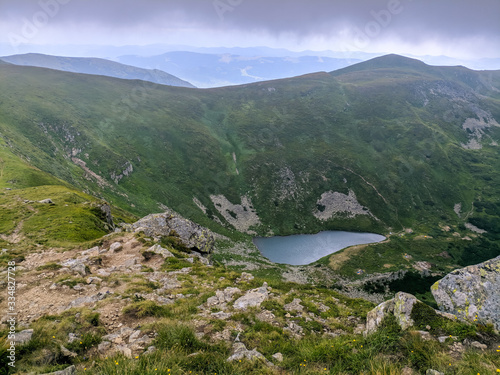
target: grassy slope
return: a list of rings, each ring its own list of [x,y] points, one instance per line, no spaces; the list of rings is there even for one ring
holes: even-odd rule
[[[82,246],[101,237],[109,232],[103,215],[99,207],[103,201],[74,189],[69,184],[31,166],[21,159],[13,154],[4,140],[0,138],[0,248],[7,248],[10,252],[0,255],[0,265],[4,266],[8,260],[19,255],[25,251],[39,246],[64,248],[78,246]],[[118,221],[129,221],[132,217],[122,210],[113,208],[113,214]],[[51,199],[53,204],[38,203],[45,199]]]

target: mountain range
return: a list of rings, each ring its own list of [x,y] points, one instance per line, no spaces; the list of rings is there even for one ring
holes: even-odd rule
[[[374,258],[369,250],[352,256],[345,266],[349,274],[362,263],[369,272],[399,269],[401,250],[412,248],[426,261],[441,262],[436,256],[447,251],[455,265],[472,264],[498,255],[500,238],[498,190],[500,185],[498,143],[500,139],[500,71],[474,71],[461,67],[436,67],[396,55],[388,55],[328,73],[315,73],[298,77],[237,86],[201,90],[7,64],[0,65],[0,132],[4,152],[63,181],[75,188],[137,215],[161,211],[168,207],[197,222],[232,238],[247,238],[254,235],[283,235],[315,232],[328,229],[408,234],[433,240],[429,242],[396,240],[376,247],[385,258]],[[23,184],[19,177],[0,181],[3,188],[16,189]]]
[[[76,73],[99,75],[132,80],[142,80],[150,82],[172,86],[187,87],[194,87],[193,85],[161,70],[155,69],[144,69],[133,66],[121,64],[113,61],[96,58],[89,58],[67,57],[54,56],[32,53],[27,54],[0,57],[1,60],[15,65],[40,67]]]
[[[148,69],[159,69],[170,72],[175,75],[192,82],[199,87],[216,87],[243,84],[290,77],[321,71],[330,71],[345,67],[362,60],[342,57],[336,58],[313,55],[298,55],[290,54],[282,56],[283,52],[279,53],[262,49],[235,49],[233,53],[205,53],[181,51],[174,51],[155,56],[148,56],[126,55],[118,57],[119,62]],[[275,57],[272,52],[281,55]],[[266,56],[266,52],[272,54]]]

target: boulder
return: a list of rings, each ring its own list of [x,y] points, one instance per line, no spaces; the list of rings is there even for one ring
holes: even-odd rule
[[[115,243],[111,244],[109,251],[112,253],[118,252],[122,250],[123,249],[123,245],[119,242],[113,242]]]
[[[299,303],[303,302],[300,299],[296,298],[290,303],[285,305],[284,304],[284,309],[289,312],[295,312],[293,311],[302,312],[303,310],[303,306]]]
[[[147,252],[149,252],[160,255],[165,258],[174,257],[174,255],[168,250],[164,248],[157,244],[156,244],[147,249]]]
[[[367,321],[365,334],[369,334],[375,332],[378,328],[387,314],[392,314],[395,316],[398,323],[404,331],[415,324],[411,318],[413,307],[416,303],[423,303],[416,299],[413,295],[402,292],[398,292],[393,299],[381,303],[367,314]]]
[[[181,242],[186,248],[198,251],[204,253],[211,253],[215,242],[215,238],[209,230],[193,222],[178,216],[170,212],[160,214],[153,214],[147,216],[133,224],[130,228],[135,232],[142,232],[149,237],[158,237],[175,236],[179,238]]]
[[[278,353],[273,354],[272,357],[274,359],[279,362],[283,362],[284,359],[282,354],[278,352]]]
[[[431,288],[432,293],[441,311],[453,314],[463,319],[473,322],[478,322],[482,324],[493,324],[496,330],[500,330],[500,256],[480,264],[470,266],[460,269],[454,271],[435,283]]]
[[[42,374],[40,375],[71,375],[76,374],[76,367],[73,365],[66,368],[66,369],[54,372]]]
[[[47,204],[53,204],[53,201],[50,199],[46,199],[38,201],[38,203]]]
[[[33,329],[29,329],[16,333],[15,334],[14,342],[17,344],[26,344],[30,342],[32,338],[34,332]]]
[[[268,296],[268,289],[267,291],[268,286],[266,282],[264,282],[263,286],[249,291],[243,296],[237,299],[233,305],[235,309],[245,310],[249,307],[261,306],[259,305],[266,300]]]
[[[242,360],[242,359],[255,360],[260,360],[264,361],[268,365],[272,366],[272,364],[259,352],[255,349],[249,351],[244,344],[240,342],[235,342],[233,346],[233,353],[227,360],[228,362]]]

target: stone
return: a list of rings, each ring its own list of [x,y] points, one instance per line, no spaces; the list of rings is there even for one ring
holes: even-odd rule
[[[151,354],[155,352],[157,350],[155,346],[149,346],[145,352],[143,353],[146,354]]]
[[[164,248],[157,244],[152,246],[146,251],[161,255],[162,257],[167,258],[174,257],[174,255],[168,250]]]
[[[77,334],[73,333],[69,333],[68,336],[68,343],[72,343],[77,340],[78,340],[80,336]]]
[[[15,334],[14,342],[18,345],[23,345],[29,343],[31,340],[34,332],[33,329],[27,329],[20,332],[16,333]]]
[[[45,200],[38,201],[38,203],[47,204],[54,204],[52,200],[50,199],[43,199]]]
[[[70,270],[79,275],[83,277],[85,277],[88,273],[88,268],[82,263],[78,264],[76,264],[76,265],[70,268]]]
[[[431,291],[441,311],[453,314],[462,319],[483,324],[493,324],[496,330],[500,331],[500,256],[485,262],[456,270],[447,275],[442,279],[438,281],[431,287]]]
[[[230,313],[226,313],[222,311],[218,311],[220,312],[212,313],[211,316],[212,317],[216,319],[224,320],[228,319],[233,315]]]
[[[417,298],[410,294],[402,292],[398,292],[395,296],[394,301],[394,315],[402,329],[405,330],[414,325],[414,321],[410,318],[411,314],[414,304],[418,302]]]
[[[303,301],[299,300],[301,299],[295,298],[291,303],[284,305],[284,309],[289,312],[293,312],[297,311],[298,312],[302,312],[303,310],[303,306],[299,304]]]
[[[180,241],[186,248],[204,253],[211,253],[215,243],[215,239],[212,233],[207,229],[189,220],[183,218],[172,212],[167,212],[160,214],[155,214],[149,215],[131,225],[131,229],[135,232],[142,232],[149,237],[157,237],[174,236],[178,237]]]
[[[115,243],[111,244],[109,251],[112,253],[121,251],[123,249],[123,245],[119,242],[113,242]]]
[[[239,298],[235,301],[233,306],[235,309],[244,310],[250,307],[254,307],[259,306],[267,299],[269,294],[267,290],[268,286],[266,282],[264,282],[263,286],[249,291],[243,296]]]
[[[104,204],[100,206],[101,211],[102,211],[106,218],[106,221],[108,225],[111,229],[115,229],[115,225],[112,217],[111,210],[110,206],[108,204]]]
[[[99,293],[90,296],[80,297],[72,301],[65,309],[66,310],[73,308],[80,307],[90,304],[92,304],[105,298],[106,298],[109,293],[110,292],[104,293],[106,292],[97,292]]]
[[[253,280],[254,278],[255,277],[251,274],[246,272],[242,272],[241,276],[238,280],[238,282],[248,282]]]
[[[276,361],[280,362],[283,362],[283,355],[280,353],[276,353],[272,355],[272,359],[273,357]]]
[[[98,277],[90,277],[86,279],[88,285],[89,284],[97,284],[102,282],[102,279]]]
[[[122,354],[126,357],[128,358],[132,358],[133,354],[131,349],[127,346],[121,345],[117,345],[116,348],[118,352]]]
[[[98,345],[98,347],[97,349],[99,353],[104,354],[111,349],[112,345],[113,344],[109,341],[103,341]]]
[[[83,256],[87,256],[91,257],[99,255],[99,246],[97,246],[92,248],[91,248],[82,252],[81,255]]]
[[[226,360],[229,362],[234,361],[238,361],[243,359],[254,360],[263,360],[267,365],[271,363],[259,352],[255,349],[251,350],[252,351],[248,350],[244,344],[240,342],[235,342],[233,345],[233,354]]]
[[[380,304],[370,311],[368,312],[366,320],[366,329],[365,333],[370,334],[376,332],[383,320],[388,313],[393,313],[394,309],[394,299],[391,299]]]
[[[72,375],[76,374],[76,367],[73,365],[66,368],[66,369],[54,372],[42,374],[40,375]]]
[[[132,343],[140,338],[141,332],[142,331],[136,330],[132,332],[129,337],[129,344]]]
[[[129,268],[135,265],[140,263],[140,260],[137,258],[130,258],[132,259],[127,259],[123,264],[124,267]]]
[[[430,369],[428,369],[425,374],[428,375],[443,375],[445,374],[436,370]]]
[[[487,345],[480,343],[476,341],[474,341],[469,345],[474,348],[483,351],[487,349]]]
[[[77,353],[72,352],[62,345],[60,345],[61,354],[65,357],[67,357],[72,358],[77,357]]]
[[[411,318],[411,314],[413,307],[416,303],[422,303],[417,298],[410,294],[402,292],[398,292],[393,299],[381,303],[367,314],[367,318],[365,335],[375,332],[378,328],[387,314],[393,314],[401,327],[404,331],[415,324]]]

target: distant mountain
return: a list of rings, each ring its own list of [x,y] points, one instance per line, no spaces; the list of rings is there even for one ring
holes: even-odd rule
[[[342,68],[361,61],[357,59],[337,58],[317,56],[296,56],[288,57],[278,56],[246,55],[202,53],[178,51],[150,57],[128,55],[119,57],[119,62],[148,69],[161,69],[194,83],[197,87],[215,87],[244,84],[276,79],[292,77],[320,71],[330,71]],[[254,49],[241,49],[241,52],[267,52],[263,47]],[[282,50],[276,50],[282,54]]]
[[[156,69],[152,70],[135,67],[108,60],[96,58],[63,57],[40,54],[29,53],[29,54],[16,55],[0,57],[1,60],[16,65],[41,67],[76,73],[100,75],[124,79],[137,79],[170,86],[188,87],[195,88],[193,85],[161,70]]]

